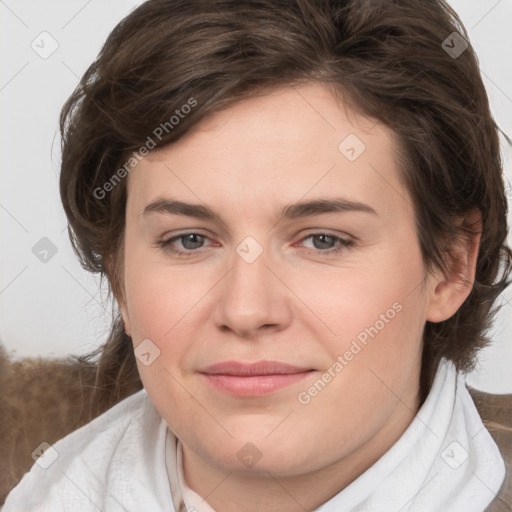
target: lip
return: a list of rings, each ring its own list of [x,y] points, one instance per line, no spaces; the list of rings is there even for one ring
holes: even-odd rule
[[[299,367],[276,361],[260,361],[252,363],[248,363],[233,361],[226,361],[209,366],[200,371],[208,383],[219,390],[235,396],[260,396],[272,393],[278,390],[296,383],[310,375],[314,370],[310,368]]]

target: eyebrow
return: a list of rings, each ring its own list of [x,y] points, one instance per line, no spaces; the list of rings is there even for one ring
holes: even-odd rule
[[[337,197],[339,198],[322,198],[313,200],[296,202],[287,205],[282,208],[279,216],[279,220],[290,220],[308,217],[330,213],[345,212],[360,212],[367,213],[378,216],[377,212],[369,205],[359,202]],[[219,214],[207,206],[199,204],[193,204],[175,200],[163,199],[158,199],[144,207],[142,214],[143,216],[153,214],[180,215],[205,220],[210,220],[225,224]]]

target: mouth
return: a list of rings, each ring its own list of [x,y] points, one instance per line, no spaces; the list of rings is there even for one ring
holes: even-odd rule
[[[234,361],[226,361],[207,367],[199,372],[211,386],[220,391],[237,396],[261,396],[272,393],[296,383],[309,376],[315,369],[295,366],[275,361],[261,361],[253,363],[246,363]]]

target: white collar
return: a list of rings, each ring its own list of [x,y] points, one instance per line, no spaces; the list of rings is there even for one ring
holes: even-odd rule
[[[397,442],[372,466],[344,489],[319,507],[315,512],[387,512],[391,510],[403,512],[482,512],[492,501],[499,491],[505,476],[505,466],[499,450],[483,424],[465,384],[464,377],[459,375],[451,362],[444,360],[439,365],[430,393],[411,424]],[[175,511],[180,512],[191,510],[199,512],[216,512],[201,497],[187,486],[183,476],[181,443],[168,428],[166,461]]]

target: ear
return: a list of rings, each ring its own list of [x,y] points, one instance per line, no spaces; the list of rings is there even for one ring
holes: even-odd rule
[[[430,288],[426,319],[431,322],[440,322],[446,320],[455,314],[471,292],[474,281],[482,227],[481,213],[476,209],[459,222],[459,226],[465,229],[465,233],[455,241],[449,251],[446,261],[447,271],[438,270],[431,277]]]

